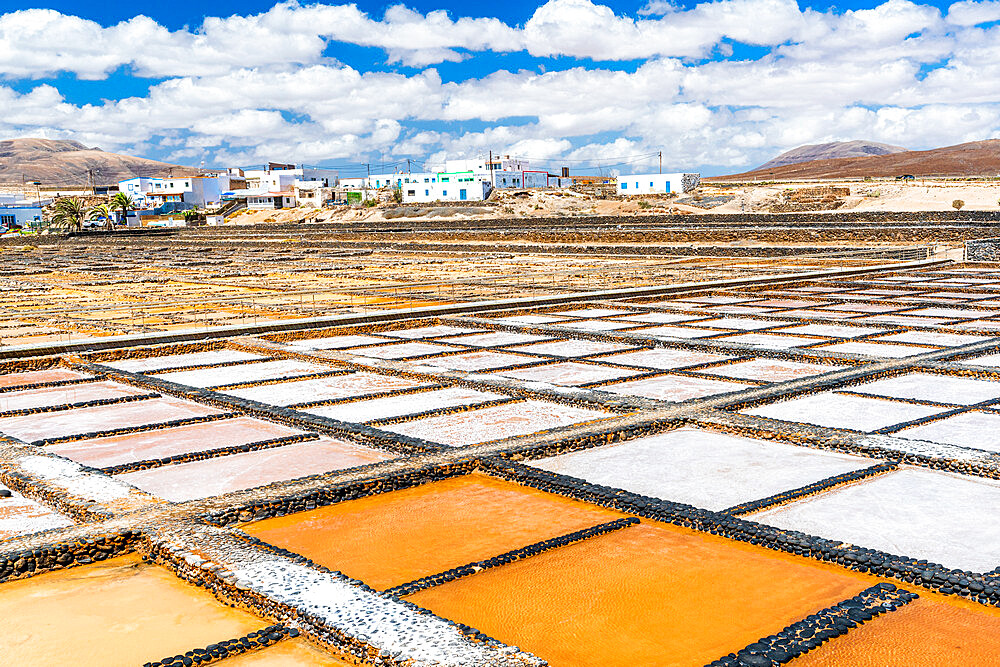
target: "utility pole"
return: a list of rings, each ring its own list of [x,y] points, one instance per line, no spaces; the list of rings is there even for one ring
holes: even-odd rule
[[[370,176],[370,163],[365,163],[366,169],[366,178],[364,184],[363,193],[363,198],[362,205],[367,201],[367,192],[369,184]]]
[[[489,153],[488,169],[490,173],[491,187],[495,187],[495,170],[493,169],[492,156],[492,151],[490,148]]]
[[[410,164],[411,161],[408,157],[407,159],[407,174],[409,174],[411,173],[411,169]]]
[[[659,163],[659,174],[662,174],[662,151],[658,151]]]

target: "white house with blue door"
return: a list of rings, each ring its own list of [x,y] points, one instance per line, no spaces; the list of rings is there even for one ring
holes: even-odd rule
[[[668,173],[666,174],[642,174],[620,175],[617,180],[617,191],[619,195],[642,195],[671,193],[678,194],[691,191],[700,185],[700,174],[692,173]]]
[[[414,202],[418,203],[440,201],[482,201],[488,197],[492,189],[491,183],[487,180],[473,176],[461,174],[439,174],[435,182],[416,182],[404,183],[400,185],[404,202]]]

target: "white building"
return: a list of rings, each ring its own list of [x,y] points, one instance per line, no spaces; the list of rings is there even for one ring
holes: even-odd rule
[[[403,202],[463,201],[482,201],[488,197],[492,189],[489,181],[474,178],[453,180],[449,177],[447,181],[402,184]]]
[[[295,191],[288,191],[270,192],[254,190],[244,191],[247,201],[247,208],[253,210],[266,210],[288,208],[296,207]]]
[[[42,209],[38,204],[24,199],[19,195],[12,195],[0,194],[0,227],[9,229],[13,226],[31,226],[35,223],[40,223],[42,219]]]
[[[296,167],[292,165],[270,163],[262,169],[254,170],[244,170],[243,175],[248,189],[258,189],[270,192],[278,192],[292,189],[297,183],[315,182],[322,187],[335,187],[339,181],[339,172],[331,169],[304,167]]]
[[[620,175],[617,180],[617,192],[621,195],[642,195],[672,193],[679,194],[695,189],[700,183],[700,174],[692,173],[669,173],[667,174],[642,174]]]
[[[130,195],[138,208],[153,208],[168,203],[182,203],[201,208],[213,208],[221,205],[223,193],[229,191],[237,179],[227,172],[213,174],[163,178],[136,177],[119,182],[119,191]]]

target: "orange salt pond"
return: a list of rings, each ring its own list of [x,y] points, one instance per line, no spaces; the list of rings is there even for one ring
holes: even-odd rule
[[[313,646],[304,640],[297,640],[286,640],[265,649],[245,654],[224,660],[218,663],[220,667],[254,667],[258,666],[275,667],[336,667],[352,665]]]
[[[867,579],[828,566],[738,543],[661,524],[643,523],[413,594],[406,599],[441,616],[479,628],[482,632],[548,660],[553,667],[568,666],[702,665],[733,652],[808,615],[854,595],[871,584]]]
[[[947,598],[920,591],[921,598],[899,608],[895,611],[878,617],[823,645],[791,663],[795,667],[827,667],[833,665],[848,665],[852,667],[973,667],[994,667],[1000,664],[1000,610],[957,599]]]
[[[386,494],[370,496],[294,515],[269,519],[242,527],[245,531],[271,544],[289,549],[382,590],[464,564],[621,517],[619,513],[474,473]]]
[[[128,556],[67,570],[42,574],[32,578],[0,584],[0,617],[4,618],[2,660],[7,665],[72,665],[103,667],[134,666],[242,635],[264,627],[267,623],[247,613],[224,606],[205,590],[181,581],[165,569],[143,562],[136,556]]]

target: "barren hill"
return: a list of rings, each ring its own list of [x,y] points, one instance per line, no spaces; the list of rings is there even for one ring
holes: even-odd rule
[[[908,151],[906,148],[870,141],[854,140],[801,146],[781,154],[759,167],[755,171],[770,169],[781,166],[811,161],[884,155]]]
[[[704,180],[778,180],[873,177],[892,177],[904,175],[925,176],[995,176],[1000,173],[1000,139],[991,139],[924,151],[908,151],[880,156],[817,160],[717,177]]]
[[[19,183],[23,181],[40,181],[45,185],[88,185],[92,170],[95,183],[99,185],[112,184],[134,176],[187,175],[196,173],[196,169],[147,159],[105,152],[97,148],[89,148],[75,141],[23,138],[0,141],[0,183]]]

